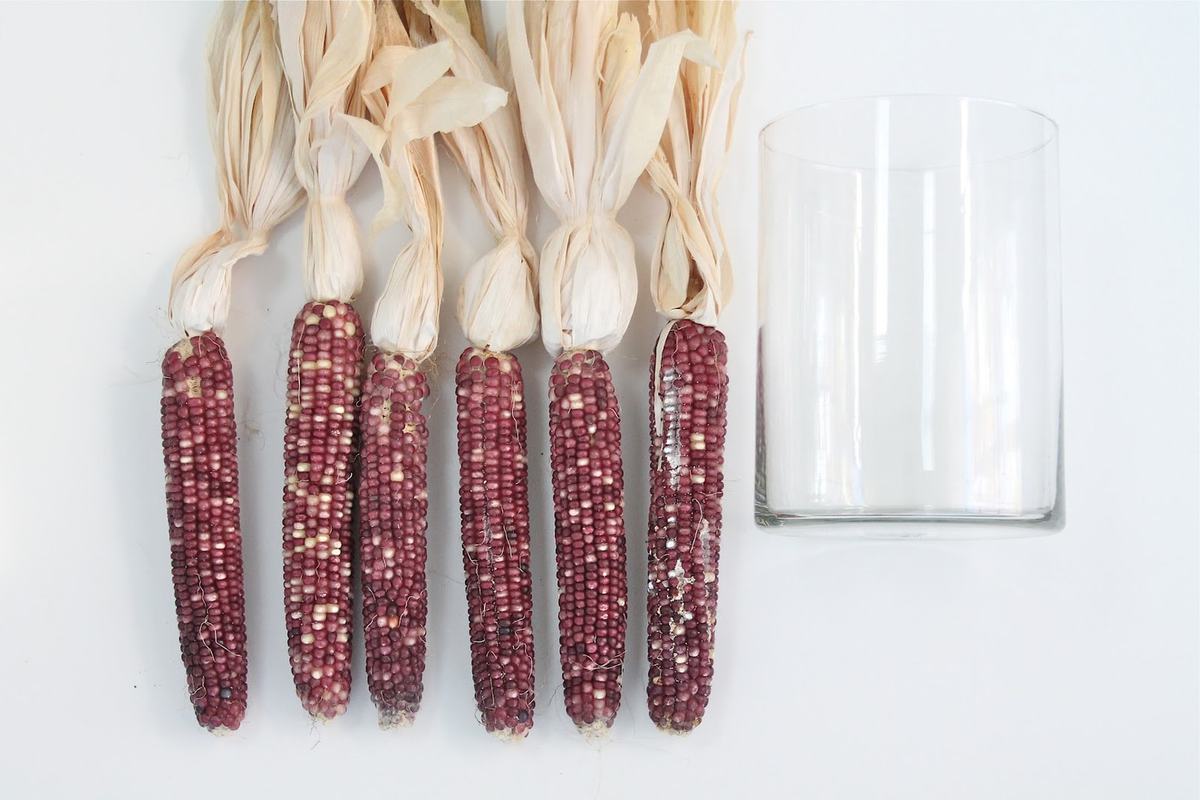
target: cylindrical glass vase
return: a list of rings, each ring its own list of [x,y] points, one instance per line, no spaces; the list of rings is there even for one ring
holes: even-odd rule
[[[806,532],[892,537],[1026,535],[1062,527],[1062,364],[1056,124],[1039,113],[1008,103],[957,97],[912,95],[836,101],[796,110],[768,125],[761,133],[759,360],[756,518],[761,526],[804,524]]]

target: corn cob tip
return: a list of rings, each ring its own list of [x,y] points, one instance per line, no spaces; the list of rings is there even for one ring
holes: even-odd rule
[[[342,714],[346,710],[344,705],[338,707],[319,709],[310,708],[307,704],[303,704],[305,710],[309,715],[313,723],[325,724],[331,722]]]
[[[532,724],[522,726],[492,729],[487,731],[501,742],[512,743],[523,741],[528,735],[532,727]]]
[[[699,726],[700,720],[696,720],[690,727],[686,727],[666,721],[657,721],[656,726],[659,731],[668,735],[684,737],[691,733],[695,728]]]
[[[207,729],[214,737],[226,737],[232,735],[236,729],[222,725],[213,727]]]
[[[611,717],[606,719],[598,719],[593,722],[584,724],[577,723],[576,727],[580,734],[589,742],[601,742],[606,740],[609,736],[613,720]]]
[[[411,727],[415,719],[415,710],[399,709],[380,709],[378,716],[378,725],[381,730],[390,730]]]

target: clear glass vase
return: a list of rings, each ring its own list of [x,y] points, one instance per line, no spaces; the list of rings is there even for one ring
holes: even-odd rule
[[[1046,116],[1012,104],[970,98],[910,95],[837,101],[800,109],[769,124],[761,133],[760,284],[756,518],[761,526],[804,525],[805,532],[892,537],[1029,535],[1062,527],[1062,364],[1056,125]]]

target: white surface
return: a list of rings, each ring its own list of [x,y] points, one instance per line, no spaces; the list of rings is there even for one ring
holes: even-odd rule
[[[447,305],[432,423],[431,640],[424,706],[413,730],[378,732],[360,666],[349,714],[314,730],[293,695],[284,649],[279,544],[283,356],[291,318],[302,301],[298,219],[288,221],[267,255],[240,268],[228,339],[235,359],[252,657],[250,715],[237,735],[217,740],[196,727],[185,694],[170,592],[158,429],[159,357],[172,338],[163,318],[169,270],[181,251],[215,223],[211,157],[205,140],[200,66],[211,5],[0,5],[0,56],[5,118],[0,128],[0,257],[8,290],[0,327],[6,353],[0,397],[0,585],[2,592],[0,779],[5,797],[673,797],[940,798],[1196,798],[1198,791],[1197,269],[1198,22],[1196,5],[747,5],[741,19],[758,30],[725,207],[742,280],[727,323],[733,358],[717,679],[706,723],[688,739],[659,735],[646,718],[642,598],[648,357],[658,323],[644,297],[615,363],[624,408],[632,607],[625,705],[608,744],[586,744],[566,721],[558,688],[544,407],[530,404],[537,589],[538,725],[519,747],[495,742],[474,722],[456,516],[450,369],[463,341]],[[1069,526],[1061,535],[1038,540],[928,544],[800,541],[762,533],[751,525],[756,130],[785,109],[825,98],[902,91],[935,91],[1007,98],[1046,111],[1061,124]],[[489,245],[481,217],[451,179],[447,296],[456,289],[461,269]],[[404,235],[394,231],[369,246],[367,310]],[[657,200],[642,187],[626,214],[645,259]],[[548,359],[535,345],[522,350],[531,398],[541,393]],[[378,182],[370,176],[350,197],[363,222],[378,205]]]

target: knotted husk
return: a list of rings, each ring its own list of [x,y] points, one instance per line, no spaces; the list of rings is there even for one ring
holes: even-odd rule
[[[737,44],[734,1],[700,2],[693,0],[654,0],[650,5],[651,31],[656,38],[666,38],[688,28],[707,42],[715,57],[716,65],[683,64],[660,145],[647,170],[654,186],[668,202],[668,216],[660,234],[651,263],[651,290],[657,311],[672,319],[691,319],[704,325],[715,325],[732,292],[732,271],[725,235],[718,216],[717,190],[728,149],[742,81],[741,70],[731,69]]]
[[[221,205],[221,227],[189,249],[181,258],[173,273],[168,306],[170,318],[184,338],[210,331],[221,332],[229,314],[232,266],[242,258],[266,251],[271,230],[299,206],[303,193],[292,166],[295,132],[278,50],[277,34],[269,5],[261,0],[223,5],[208,47],[208,106],[210,135],[217,168],[217,184]]]
[[[658,146],[671,103],[682,59],[715,64],[707,45],[691,31],[681,31],[651,44],[642,62],[641,32],[634,16],[618,13],[616,2],[509,3],[507,39],[515,88],[520,102],[521,122],[536,185],[561,224],[543,247],[538,271],[543,343],[553,355],[566,350],[611,350],[619,341],[629,322],[636,301],[637,279],[632,240],[614,218]]]
[[[361,116],[365,109],[359,85],[371,52],[374,9],[368,0],[284,0],[274,4],[280,39],[280,50],[296,120],[295,171],[308,196],[305,218],[303,257],[306,294],[310,301],[351,301],[360,293],[363,282],[362,256],[356,222],[346,202],[346,193],[362,172],[369,151],[352,130],[349,120]]]
[[[379,348],[421,362],[432,354],[438,342],[438,318],[443,285],[440,257],[443,238],[443,209],[436,151],[432,135],[478,124],[507,102],[507,92],[493,85],[466,77],[447,76],[454,55],[448,41],[415,48],[391,2],[379,5],[377,49],[361,86],[369,118],[348,120],[379,166],[384,192],[384,204],[371,226],[376,230],[400,219],[411,229],[412,237],[395,258],[386,286],[376,305],[371,327],[372,339]]]
[[[491,352],[509,352],[536,337],[538,329],[538,310],[535,290],[536,256],[525,234],[528,216],[528,190],[525,172],[525,152],[515,103],[510,103],[475,126],[461,128],[443,135],[443,142],[469,180],[478,203],[498,242],[468,269],[457,300],[457,316],[468,340],[476,347]],[[448,2],[437,4],[421,0],[415,4],[428,21],[430,38],[453,47],[452,73],[458,76],[509,88],[498,67],[489,56],[478,3]]]

